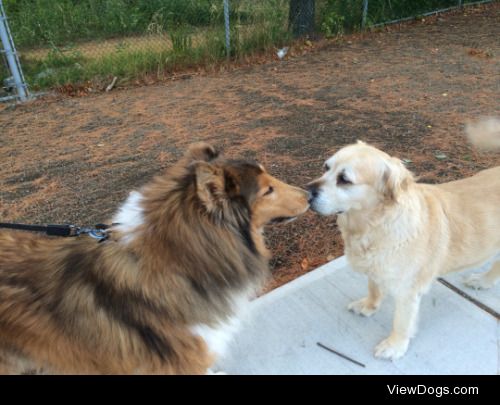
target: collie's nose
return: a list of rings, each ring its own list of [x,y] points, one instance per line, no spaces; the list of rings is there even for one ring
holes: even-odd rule
[[[319,187],[317,183],[311,183],[307,185],[306,188],[308,192],[308,201],[310,205],[313,201],[313,200],[317,198],[319,194]]]

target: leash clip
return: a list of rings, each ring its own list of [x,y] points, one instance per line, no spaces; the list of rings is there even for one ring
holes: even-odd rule
[[[77,228],[77,232],[76,234],[77,236],[82,235],[87,235],[94,239],[99,240],[97,241],[102,242],[109,238],[108,230],[109,226],[101,224],[97,224],[94,228]]]
[[[91,237],[98,240],[100,242],[104,241],[105,240],[109,237],[108,233],[106,230],[96,229],[91,229],[87,234]]]

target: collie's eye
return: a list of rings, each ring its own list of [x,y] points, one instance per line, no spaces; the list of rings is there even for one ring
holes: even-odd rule
[[[342,172],[338,175],[337,180],[337,184],[338,186],[347,185],[351,185],[352,183],[353,182],[349,180],[346,175],[345,172]]]
[[[324,170],[325,172],[330,170],[330,169],[329,165],[325,163],[324,166]]]
[[[267,191],[263,194],[265,196],[271,194],[274,190],[275,189],[271,186],[270,186]]]

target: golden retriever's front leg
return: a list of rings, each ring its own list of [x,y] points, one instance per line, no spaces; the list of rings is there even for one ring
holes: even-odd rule
[[[382,302],[384,296],[383,293],[376,283],[373,280],[369,279],[368,286],[368,296],[364,298],[352,302],[348,305],[348,309],[356,314],[361,315],[368,317],[372,315],[377,312]]]
[[[389,337],[378,344],[375,349],[375,357],[382,358],[393,360],[400,358],[406,353],[410,340],[414,335],[416,331],[419,307],[420,306],[421,294],[411,293],[395,297],[395,314],[393,324],[393,329]]]

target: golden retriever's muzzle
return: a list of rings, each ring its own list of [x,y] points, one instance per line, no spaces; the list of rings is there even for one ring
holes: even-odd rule
[[[316,201],[319,196],[320,192],[321,182],[317,180],[314,181],[306,185],[306,189],[308,193],[308,202],[311,210],[315,212],[317,212],[317,210],[315,206],[316,205]]]
[[[319,184],[316,182],[311,182],[313,183],[309,183],[306,187],[307,192],[308,190],[308,203],[311,205],[318,196],[319,194]]]

